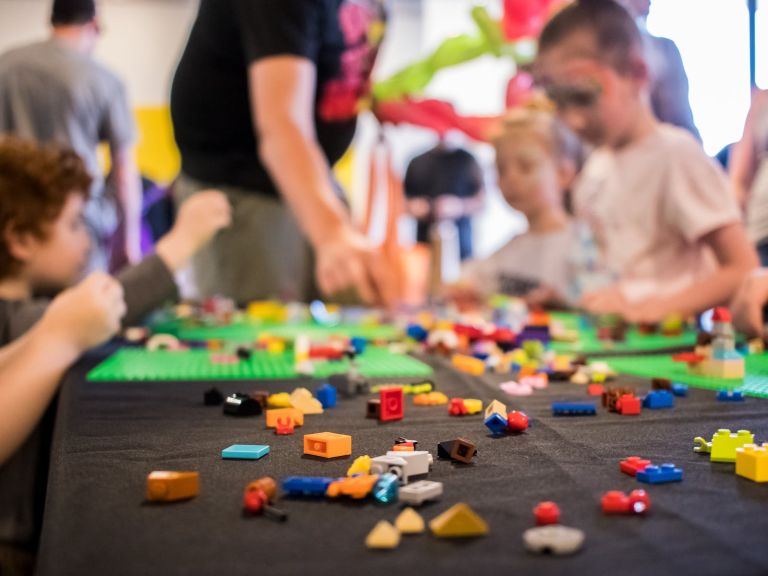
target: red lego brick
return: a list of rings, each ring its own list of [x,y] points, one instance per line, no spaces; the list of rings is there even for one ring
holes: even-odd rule
[[[451,398],[449,406],[449,414],[454,416],[458,416],[465,415],[468,413],[467,409],[462,398]]]
[[[602,509],[604,514],[644,514],[650,507],[650,499],[644,490],[634,490],[628,496],[620,491],[610,491],[605,493],[601,500]]]
[[[619,413],[623,415],[639,415],[641,412],[641,402],[640,398],[625,393],[616,403],[616,408]]]
[[[642,459],[637,456],[631,456],[620,462],[620,471],[631,476],[636,476],[637,472],[643,470],[648,466],[652,464],[650,460]]]
[[[560,509],[554,502],[548,501],[540,502],[533,510],[537,526],[542,526],[554,524],[559,524],[560,520]]]
[[[401,420],[404,416],[404,396],[402,387],[382,388],[379,393],[381,405],[380,421],[388,421]]]
[[[593,396],[602,396],[605,390],[604,386],[601,384],[591,384],[587,386],[587,391],[588,395]]]

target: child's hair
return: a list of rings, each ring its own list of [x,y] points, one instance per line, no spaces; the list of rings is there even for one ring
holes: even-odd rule
[[[51,12],[51,22],[53,26],[83,25],[93,20],[96,16],[96,9],[95,0],[54,0]]]
[[[4,235],[11,229],[17,232],[30,233],[41,239],[46,237],[47,227],[56,220],[69,196],[74,193],[87,197],[92,180],[82,160],[70,149],[53,145],[41,146],[32,142],[13,137],[0,138],[0,236],[0,279],[15,274],[20,263],[10,252]]]
[[[600,56],[620,72],[626,69],[633,55],[642,54],[642,39],[636,23],[626,9],[612,0],[578,0],[567,5],[553,16],[545,26],[539,38],[539,52],[544,52],[578,30],[586,30],[594,34]]]
[[[533,102],[527,106],[510,111],[504,119],[500,130],[493,140],[494,145],[497,149],[500,144],[509,138],[519,138],[519,131],[525,131],[539,140],[552,154],[557,162],[567,161],[572,162],[576,172],[580,171],[584,163],[586,155],[584,146],[576,134],[567,127],[553,112],[537,102]]]

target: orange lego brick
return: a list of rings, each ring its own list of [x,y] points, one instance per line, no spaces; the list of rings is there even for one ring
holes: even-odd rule
[[[303,426],[304,422],[304,414],[302,411],[295,408],[283,408],[281,409],[271,409],[266,411],[266,428],[277,428],[279,421],[284,421],[288,418],[292,419],[294,426]]]
[[[331,483],[326,490],[326,496],[333,498],[341,496],[347,496],[356,499],[363,499],[372,491],[379,477],[376,473],[373,475],[361,475],[350,477],[340,479]]]
[[[328,432],[304,435],[304,454],[327,458],[333,458],[345,456],[350,456],[352,452],[352,437],[348,435],[339,434]]]
[[[454,354],[452,357],[452,365],[460,371],[479,376],[484,374],[486,370],[485,362],[475,357],[461,354]]]
[[[189,499],[199,495],[199,474],[195,472],[155,471],[149,474],[147,478],[147,500],[155,502],[168,502]]]

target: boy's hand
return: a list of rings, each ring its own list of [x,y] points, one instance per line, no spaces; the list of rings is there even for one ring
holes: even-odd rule
[[[628,303],[621,290],[619,285],[615,284],[610,286],[584,294],[579,305],[588,312],[595,315],[610,314],[626,314],[628,310]]]
[[[117,332],[120,326],[120,321],[125,313],[125,306],[122,287],[115,279],[105,273],[93,273],[73,288],[66,290],[53,300],[39,324],[39,328],[45,336],[55,342],[73,346],[75,356],[104,342]]]
[[[230,225],[231,221],[231,209],[227,198],[222,192],[215,190],[206,190],[193,195],[182,203],[179,209],[174,226],[169,233],[158,242],[156,252],[173,272],[183,267],[192,256],[209,241],[220,230]]]
[[[768,269],[760,267],[745,277],[731,304],[733,315],[734,326],[739,331],[750,337],[760,337],[764,336],[763,307],[768,301]]]
[[[397,283],[398,279],[381,252],[373,248],[365,237],[350,228],[345,227],[332,237],[325,239],[315,246],[316,260],[316,276],[320,290],[326,296],[336,295],[352,289],[365,304],[382,304],[388,306],[395,305],[399,297]]]

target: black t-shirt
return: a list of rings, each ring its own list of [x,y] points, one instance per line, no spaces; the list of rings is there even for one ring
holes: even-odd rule
[[[201,0],[199,12],[173,81],[171,99],[171,110],[176,140],[182,156],[182,171],[188,175],[209,184],[235,186],[269,194],[277,194],[275,186],[258,156],[258,145],[253,126],[248,85],[248,65],[260,59],[280,55],[294,55],[306,58],[315,64],[317,72],[315,120],[318,141],[330,164],[335,163],[348,147],[354,134],[359,100],[369,94],[369,77],[383,32],[384,13],[379,0]]]

